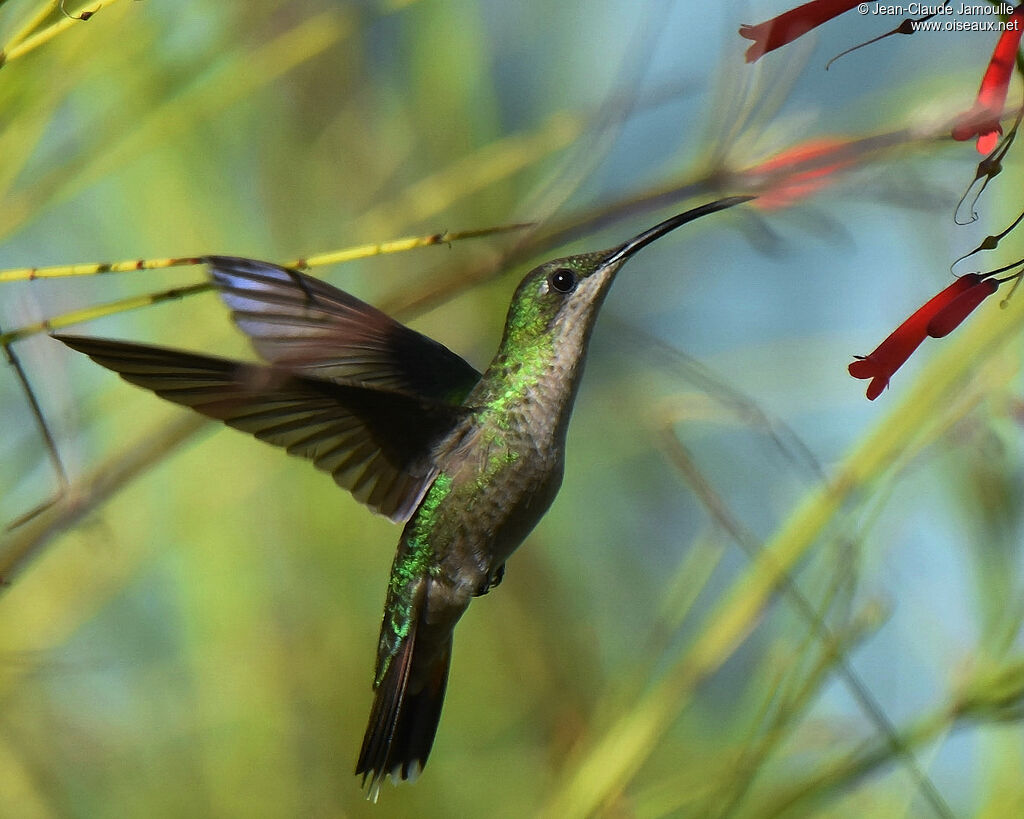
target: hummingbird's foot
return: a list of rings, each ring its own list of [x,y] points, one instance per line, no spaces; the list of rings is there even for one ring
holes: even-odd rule
[[[492,575],[479,586],[474,595],[475,597],[479,597],[485,595],[493,588],[497,587],[502,582],[505,572],[505,565],[503,562]]]

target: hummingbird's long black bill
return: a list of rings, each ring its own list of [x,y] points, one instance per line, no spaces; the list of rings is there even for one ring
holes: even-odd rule
[[[612,252],[603,264],[607,266],[621,263],[641,249],[654,241],[684,224],[688,223],[709,214],[729,208],[756,198],[752,195],[739,195],[720,199],[697,207],[669,218],[629,240]]]

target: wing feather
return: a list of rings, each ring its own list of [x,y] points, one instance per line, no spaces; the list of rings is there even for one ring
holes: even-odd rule
[[[213,281],[226,305],[230,308],[237,326],[249,336],[258,354],[270,363],[297,370],[324,380],[362,384],[409,393],[445,403],[461,404],[481,376],[471,365],[443,345],[408,328],[372,306],[320,280],[290,269],[245,258],[212,256],[206,258]]]
[[[397,521],[408,520],[436,473],[432,455],[435,445],[452,430],[465,411],[458,407],[417,395],[319,379],[280,367],[256,365],[153,346],[71,336],[54,337],[118,374],[127,381],[147,389],[168,400],[186,406],[309,460],[370,508]]]

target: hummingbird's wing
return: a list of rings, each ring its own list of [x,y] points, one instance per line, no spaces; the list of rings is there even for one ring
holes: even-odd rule
[[[206,258],[214,282],[238,325],[250,338],[258,354],[271,363],[302,371],[321,379],[352,382],[419,395],[445,403],[460,405],[481,376],[469,363],[439,343],[399,323],[381,311],[320,280],[286,268],[245,258],[212,256]]]
[[[145,388],[170,401],[181,404],[312,461],[320,469],[331,474],[336,482],[372,509],[399,522],[409,518],[438,471],[432,457],[433,446],[454,427],[466,410],[418,396],[356,384],[342,384],[297,374],[282,368],[250,364],[152,346],[73,336],[53,336],[60,341],[121,375],[122,379]]]

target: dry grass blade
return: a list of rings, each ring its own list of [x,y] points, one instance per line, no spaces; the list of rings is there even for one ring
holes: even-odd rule
[[[173,452],[207,424],[204,418],[185,415],[172,423],[150,431],[88,475],[74,481],[54,503],[0,542],[0,586],[8,585],[14,577],[44,545],[57,535],[70,528],[95,511],[117,491]]]
[[[0,345],[4,350],[4,354],[8,364],[14,371],[19,384],[27,400],[55,474],[58,485],[57,499],[64,494],[68,486],[68,478],[53,435],[43,413],[41,406],[22,363],[4,334],[0,331]],[[7,525],[7,531],[17,528],[52,506],[57,500],[43,502],[43,503],[22,515]]]

